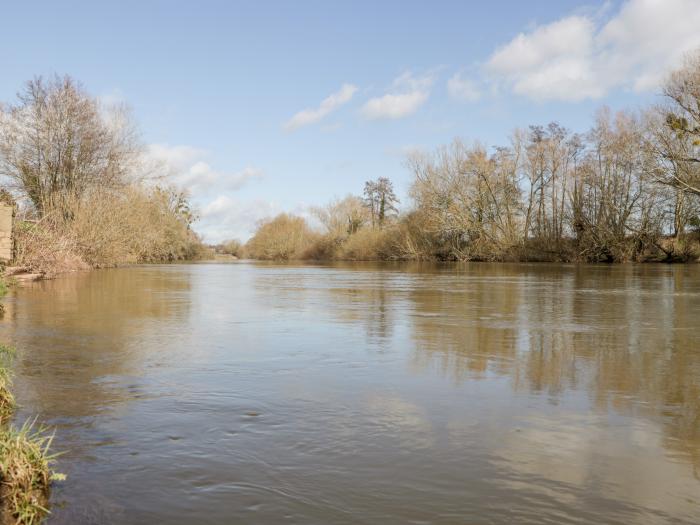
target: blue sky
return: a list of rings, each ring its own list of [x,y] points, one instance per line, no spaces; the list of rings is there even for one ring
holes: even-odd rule
[[[659,80],[687,51],[700,45],[700,0],[628,0],[612,2],[543,1],[268,1],[253,2],[217,1],[183,2],[4,2],[0,49],[0,100],[11,101],[23,82],[37,74],[67,73],[80,80],[91,93],[108,101],[126,101],[131,107],[150,155],[162,162],[173,181],[188,188],[203,216],[197,228],[212,242],[231,237],[247,238],[258,219],[282,211],[300,212],[351,192],[360,193],[365,180],[382,176],[392,178],[406,207],[410,176],[403,164],[406,152],[414,148],[431,149],[459,137],[470,142],[478,139],[489,146],[506,143],[513,128],[555,120],[576,131],[586,130],[600,105],[633,109],[659,99]]]

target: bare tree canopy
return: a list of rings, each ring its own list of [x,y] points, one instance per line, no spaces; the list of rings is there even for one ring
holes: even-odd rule
[[[0,176],[5,177],[12,188],[29,199],[40,215],[50,208],[64,208],[63,203],[72,198],[80,196],[93,187],[104,188],[117,186],[125,182],[130,168],[137,158],[139,150],[134,131],[124,112],[104,112],[96,99],[87,94],[79,84],[69,77],[55,77],[48,81],[40,77],[27,82],[23,90],[18,96],[18,103],[0,108]]]
[[[335,200],[325,206],[312,208],[312,211],[323,225],[327,233],[337,238],[345,237],[355,233],[368,222],[368,210],[361,198],[353,195],[349,195],[341,200]]]
[[[657,109],[654,116],[656,121],[651,126],[651,143],[657,156],[658,164],[655,174],[657,180],[691,194],[700,195],[700,52],[686,58],[683,66],[671,74],[664,87],[664,94],[669,103]]]

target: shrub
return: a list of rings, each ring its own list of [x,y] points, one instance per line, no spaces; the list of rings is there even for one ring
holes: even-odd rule
[[[49,210],[39,222],[18,222],[15,234],[15,264],[50,276],[67,271],[132,263],[170,261],[195,258],[204,251],[203,244],[190,227],[192,216],[183,195],[171,189],[154,188],[150,189],[134,186],[117,191],[93,191],[81,197],[64,202],[61,210]]]
[[[255,234],[246,245],[246,254],[252,258],[266,260],[287,260],[303,258],[304,252],[313,246],[314,242],[318,239],[318,235],[311,230],[303,218],[283,213],[272,219],[261,223]]]

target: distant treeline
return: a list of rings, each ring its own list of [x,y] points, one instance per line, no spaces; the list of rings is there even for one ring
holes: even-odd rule
[[[70,77],[57,77],[47,80],[39,77],[26,83],[16,102],[0,106],[0,180],[2,184],[1,198],[7,202],[19,202],[15,233],[14,264],[30,270],[50,274],[81,268],[108,266],[131,262],[169,261],[196,257],[204,248],[191,226],[195,218],[185,193],[173,187],[158,184],[160,167],[145,163],[144,149],[127,110],[121,106],[107,106],[91,96]]]
[[[323,226],[322,233],[311,227],[304,218],[283,214],[262,223],[244,248],[236,245],[237,254],[260,259],[427,259],[438,260],[618,262],[631,261],[688,261],[700,258],[700,54],[687,58],[683,67],[671,74],[663,88],[665,102],[640,112],[613,113],[602,107],[591,130],[584,134],[573,133],[556,123],[514,131],[509,145],[490,151],[480,144],[469,146],[457,140],[431,153],[410,155],[406,163],[413,176],[409,210],[399,215],[391,182],[384,178],[366,184],[363,196],[350,196],[313,211]]]

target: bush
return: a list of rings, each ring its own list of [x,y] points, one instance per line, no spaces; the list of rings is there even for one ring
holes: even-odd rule
[[[15,234],[15,264],[49,276],[68,271],[99,267],[107,267],[130,263],[171,261],[196,258],[204,251],[203,244],[190,227],[192,216],[183,195],[171,189],[156,188],[151,189],[136,186],[117,191],[95,191],[64,203],[60,211],[50,209],[39,222],[19,222]]]
[[[237,257],[241,257],[243,252],[243,245],[239,240],[235,239],[225,241],[216,247],[216,252]]]
[[[79,270],[88,269],[89,266],[79,253],[75,240],[47,216],[39,222],[16,221],[14,231],[14,244],[15,248],[14,265],[22,267],[26,270],[43,274],[49,277],[62,273]]]
[[[302,258],[304,252],[310,249],[318,239],[318,235],[311,230],[303,218],[283,213],[272,219],[261,223],[256,233],[246,244],[246,254],[252,258],[266,260],[289,260]]]
[[[374,260],[395,258],[395,249],[393,236],[395,232],[393,228],[377,228],[367,227],[359,230],[348,238],[337,250],[337,257],[341,259],[356,260]]]

